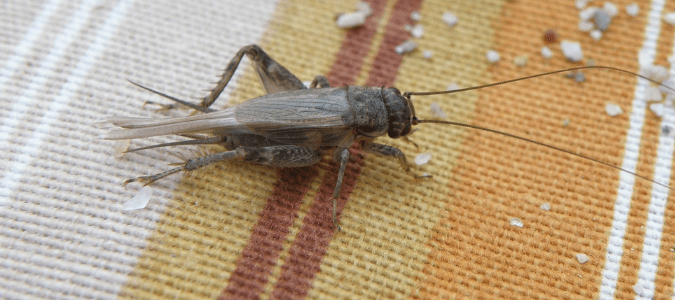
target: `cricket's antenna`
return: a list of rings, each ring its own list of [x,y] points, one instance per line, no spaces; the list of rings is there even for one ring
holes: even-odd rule
[[[541,146],[545,147],[587,160],[618,170],[625,172],[639,178],[661,186],[675,192],[675,188],[671,187],[666,184],[661,183],[647,177],[606,162],[586,156],[564,149],[526,138],[512,134],[496,130],[475,125],[461,123],[457,122],[440,120],[420,120],[416,118],[414,120],[417,124],[426,123],[446,124],[449,125],[463,127],[485,131],[509,137]]]
[[[675,92],[675,89],[660,83],[645,76],[636,73],[613,67],[605,66],[585,66],[581,67],[578,67],[554,71],[533,75],[489,84],[478,86],[446,91],[424,92],[406,92],[402,95],[406,97],[414,96],[421,96],[436,95],[456,93],[467,91],[474,90],[496,86],[530,79],[566,72],[588,69],[605,69],[627,74],[635,76],[646,80]]]

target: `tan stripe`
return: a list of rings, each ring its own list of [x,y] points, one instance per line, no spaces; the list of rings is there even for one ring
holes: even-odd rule
[[[456,195],[447,207],[448,219],[441,222],[430,244],[433,249],[424,273],[431,275],[420,288],[419,299],[449,293],[473,298],[506,296],[517,298],[548,298],[564,289],[584,298],[596,298],[603,267],[608,233],[612,218],[618,175],[615,171],[553,151],[486,133],[472,131],[460,151],[460,165],[454,169]],[[636,80],[624,75],[596,71],[586,72],[587,82],[579,85],[561,76],[553,76],[481,91],[473,124],[501,130],[574,151],[615,164],[621,163],[628,118],[627,114],[612,119],[603,112],[608,98],[628,111],[632,100],[632,89]],[[543,45],[542,34],[547,28],[555,28],[562,38],[581,41],[585,57],[594,59],[597,63],[636,71],[635,54],[641,45],[641,32],[645,20],[626,20],[626,15],[616,18],[601,43],[593,43],[587,35],[577,30],[578,12],[570,1],[518,1],[505,3],[499,19],[493,26],[496,30],[492,47],[501,53],[502,60],[488,70],[495,76],[491,81],[499,81],[572,66],[563,60],[558,45],[550,45],[556,56],[548,62],[538,53]],[[524,68],[513,66],[513,58],[528,54],[528,64]],[[576,253],[584,253],[592,259],[582,266],[575,259]],[[525,227],[520,228],[509,225],[510,218],[522,218]],[[549,212],[538,209],[543,202],[549,202],[553,209]],[[468,54],[467,59],[483,59],[484,51],[480,56]],[[487,5],[476,4],[472,9],[483,11]],[[571,120],[569,127],[561,125],[566,117]],[[614,2],[620,9],[628,4]],[[473,29],[471,34],[486,36]]]

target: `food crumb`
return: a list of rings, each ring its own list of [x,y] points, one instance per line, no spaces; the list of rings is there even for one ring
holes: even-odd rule
[[[451,27],[457,24],[458,23],[458,19],[456,15],[455,15],[451,12],[446,12],[442,15],[442,19],[447,25]]]
[[[420,24],[416,24],[418,25],[413,26],[410,31],[412,36],[416,38],[421,38],[424,34],[424,27]]]
[[[446,114],[445,114],[440,106],[436,103],[431,103],[430,106],[430,108],[433,114],[438,117],[441,118],[446,118]]]
[[[366,15],[359,11],[356,12],[340,14],[336,21],[336,25],[340,28],[348,29],[360,26],[365,24],[366,19]]]
[[[641,284],[637,283],[633,286],[633,291],[639,296],[641,296],[643,294],[644,290],[643,286]]]
[[[580,254],[576,254],[577,261],[582,264],[583,264],[589,261],[589,257],[585,254],[581,253]]]
[[[500,55],[497,51],[491,50],[487,52],[486,56],[487,60],[491,63],[497,63],[500,59]]]
[[[522,220],[518,218],[511,218],[509,223],[510,223],[511,226],[520,227],[518,228],[523,228],[524,225]]]
[[[675,25],[675,12],[671,12],[664,15],[663,18],[664,22],[665,22],[671,25]]]
[[[554,43],[558,41],[558,35],[556,31],[552,29],[545,30],[543,38],[546,43]]]
[[[644,76],[650,79],[660,83],[667,79],[669,74],[667,69],[665,66],[657,65],[646,65],[641,68],[639,73]]]
[[[145,208],[152,196],[153,190],[150,186],[144,186],[132,199],[124,203],[123,210],[135,210]]]
[[[528,60],[528,56],[526,55],[522,55],[514,58],[514,64],[517,66],[522,67],[526,65]]]
[[[580,72],[575,72],[573,77],[576,82],[581,83],[585,81],[585,75],[584,73],[579,71]]]
[[[595,25],[599,30],[604,31],[608,28],[612,20],[612,16],[604,9],[599,9],[601,10],[597,10],[594,16]]]
[[[623,113],[621,107],[613,103],[607,103],[605,109],[606,112],[609,116],[614,117],[619,115]]]
[[[596,41],[599,41],[601,39],[602,35],[602,32],[603,31],[595,29],[597,30],[592,30],[590,33],[591,38]]]
[[[580,44],[576,42],[568,41],[562,41],[561,44],[561,48],[564,55],[567,59],[573,62],[578,62],[582,60],[583,58],[583,53]]]
[[[645,91],[644,96],[646,101],[650,102],[651,101],[659,101],[663,100],[662,92],[660,91],[659,87],[653,86],[648,86]]]
[[[129,148],[131,143],[130,140],[126,139],[127,140],[121,140],[115,141],[114,146],[114,156],[119,158],[123,156]]]
[[[653,103],[649,105],[649,108],[656,116],[661,118],[662,117],[665,115],[666,108],[665,104],[661,103]]]
[[[417,11],[415,11],[411,13],[411,19],[416,22],[420,20],[421,18],[421,14]]]
[[[568,126],[570,124],[570,120],[569,118],[565,118],[567,119],[563,120],[563,126]]]
[[[433,55],[433,52],[429,50],[424,50],[422,54],[423,58],[427,59],[431,59]]]
[[[422,165],[426,164],[431,160],[432,156],[432,154],[430,153],[422,153],[418,155],[417,156],[414,161],[417,165]]]
[[[416,49],[417,45],[414,42],[410,41],[405,41],[405,42],[397,46],[396,45],[395,52],[400,55],[411,52]]]
[[[637,15],[639,12],[639,8],[638,4],[634,3],[633,3],[626,6],[626,11],[628,15],[632,17],[637,16]]]
[[[594,25],[592,22],[581,20],[579,23],[578,28],[580,31],[585,32],[589,32],[593,30],[594,29]]]
[[[549,59],[551,58],[553,54],[550,48],[546,46],[543,46],[541,50],[541,53],[544,58]]]
[[[543,203],[540,207],[540,209],[547,211],[550,211],[551,207],[549,203],[547,202],[545,203]]]

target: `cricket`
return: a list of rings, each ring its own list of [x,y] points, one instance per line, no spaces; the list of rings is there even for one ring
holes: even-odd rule
[[[193,109],[198,114],[175,118],[148,118],[114,117],[106,121],[120,127],[102,134],[102,139],[113,140],[135,139],[171,135],[182,137],[186,140],[159,144],[128,150],[129,152],[169,146],[214,144],[223,146],[227,151],[186,160],[176,167],[157,174],[130,179],[123,183],[138,182],[147,185],[175,173],[191,171],[221,161],[237,159],[256,164],[285,168],[310,166],[318,163],[323,155],[332,154],[335,162],[339,163],[339,170],[332,198],[332,221],[336,229],[340,229],[336,216],[336,207],[342,184],[347,163],[350,158],[349,147],[356,142],[364,151],[381,157],[397,159],[404,170],[416,178],[428,177],[413,173],[405,154],[397,148],[374,142],[376,138],[386,135],[393,139],[401,138],[406,139],[415,131],[412,127],[424,123],[433,123],[472,128],[506,136],[553,149],[631,174],[637,177],[673,190],[670,186],[611,164],[566,150],[512,134],[469,124],[440,120],[421,120],[416,115],[411,96],[423,96],[456,93],[565,72],[594,68],[606,69],[639,77],[656,84],[662,85],[644,76],[617,68],[602,66],[591,66],[571,68],[474,87],[448,91],[428,92],[401,92],[395,87],[365,87],[355,86],[331,87],[326,77],[320,75],[315,77],[308,88],[292,73],[269,56],[257,44],[242,47],[230,61],[216,87],[198,105],[181,100],[133,82],[136,86],[176,102],[169,105],[159,105],[166,110],[183,106]],[[228,84],[245,54],[251,60],[267,94],[221,110],[209,109]]]

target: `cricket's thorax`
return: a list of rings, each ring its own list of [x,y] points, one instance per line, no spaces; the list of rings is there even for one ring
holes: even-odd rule
[[[353,123],[357,134],[369,137],[376,137],[381,136],[387,133],[388,123],[387,109],[383,97],[383,89],[378,87],[367,87],[349,86],[347,98],[350,104],[350,108],[353,114]]]

